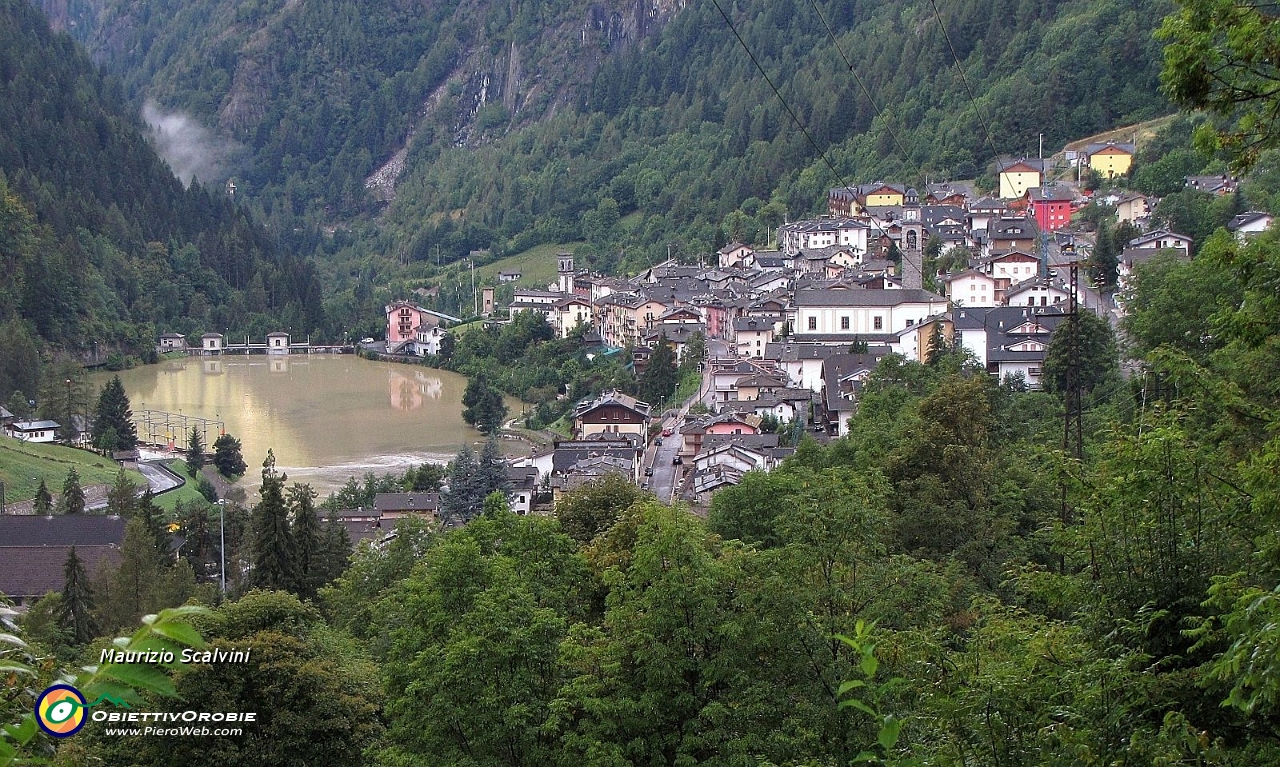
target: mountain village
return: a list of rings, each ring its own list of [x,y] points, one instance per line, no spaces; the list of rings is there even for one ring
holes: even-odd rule
[[[603,353],[629,348],[639,374],[656,344],[667,343],[680,361],[695,336],[706,342],[703,389],[679,411],[653,413],[650,404],[616,391],[579,403],[573,412],[573,436],[512,464],[513,508],[527,514],[537,496],[549,501],[563,491],[615,472],[660,495],[705,508],[716,489],[738,483],[746,472],[775,468],[795,447],[781,446],[779,432],[805,433],[821,441],[846,435],[864,383],[882,359],[890,354],[925,363],[935,345],[965,349],[990,375],[1019,388],[1041,389],[1043,364],[1052,335],[1073,310],[1094,312],[1115,325],[1123,314],[1122,295],[1134,268],[1162,252],[1189,260],[1194,242],[1186,235],[1150,227],[1150,213],[1158,201],[1133,192],[1084,192],[1075,184],[1047,182],[1044,160],[1002,159],[997,169],[998,195],[980,197],[968,183],[929,183],[922,192],[903,184],[882,182],[830,189],[826,215],[779,226],[773,251],[734,242],[717,251],[714,262],[688,265],[668,259],[627,280],[576,269],[571,253],[558,255],[558,279],[546,289],[516,288],[509,306],[497,307],[492,286],[477,300],[484,318],[540,311],[561,338],[576,336]],[[1071,225],[1071,216],[1093,198],[1144,233],[1127,242],[1117,260],[1118,291],[1102,294],[1090,282],[1087,267],[1093,236]],[[385,352],[394,356],[435,356],[446,333],[441,315],[409,301],[388,304]],[[1112,181],[1130,172],[1135,145],[1105,141],[1068,156],[1068,161]],[[1253,211],[1236,217],[1228,227],[1240,239],[1271,227],[1272,215]],[[965,267],[926,275],[927,248],[966,255]],[[1235,192],[1237,178],[1187,176],[1185,186],[1221,195]],[[395,500],[422,510],[432,497]],[[501,273],[500,282],[518,280],[520,273]],[[765,421],[781,426],[766,434]]]

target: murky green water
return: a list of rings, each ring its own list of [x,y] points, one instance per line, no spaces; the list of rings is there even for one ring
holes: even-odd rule
[[[227,432],[241,439],[248,470],[243,484],[256,490],[259,469],[269,447],[274,450],[278,468],[288,473],[290,481],[310,482],[322,495],[370,469],[377,473],[398,472],[426,461],[445,462],[466,442],[476,442],[482,437],[460,418],[466,378],[450,372],[402,364],[368,361],[352,355],[283,355],[261,356],[190,357],[119,372],[135,414],[150,410],[224,421]],[[152,430],[156,441],[186,445],[177,426],[157,425]],[[95,373],[91,380],[97,388],[113,373]],[[519,400],[508,400],[508,405],[518,415]],[[219,436],[211,425],[207,445]],[[138,436],[148,439],[145,426]]]

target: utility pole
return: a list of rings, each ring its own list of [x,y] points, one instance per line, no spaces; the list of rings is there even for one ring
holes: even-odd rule
[[[225,549],[225,499],[219,499],[217,503],[220,515],[220,571],[221,591],[224,598],[226,594],[226,587],[225,568],[226,564]]]

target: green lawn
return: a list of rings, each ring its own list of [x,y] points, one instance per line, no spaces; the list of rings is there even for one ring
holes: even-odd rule
[[[113,484],[120,468],[114,461],[84,450],[51,444],[25,442],[0,435],[0,481],[4,482],[6,502],[23,501],[33,499],[42,478],[55,496],[59,493],[68,471],[74,466],[80,478],[81,485]],[[138,472],[129,472],[131,479],[139,484],[145,481]]]
[[[173,511],[179,501],[203,500],[203,496],[196,490],[196,483],[187,472],[187,466],[184,460],[178,459],[171,459],[163,462],[169,469],[187,481],[183,486],[155,497],[155,502],[157,506],[168,511]]]
[[[523,252],[477,268],[477,282],[483,277],[486,284],[495,284],[499,271],[521,271],[522,277],[517,284],[524,287],[534,287],[543,289],[557,278],[557,254],[563,252],[571,253],[584,243],[579,241],[569,243],[540,245]]]

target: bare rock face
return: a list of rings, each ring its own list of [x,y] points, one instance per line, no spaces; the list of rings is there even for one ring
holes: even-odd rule
[[[102,9],[102,0],[39,0],[33,4],[41,9],[48,19],[51,29],[60,32],[66,32],[77,38],[82,40],[92,32],[95,19]]]

